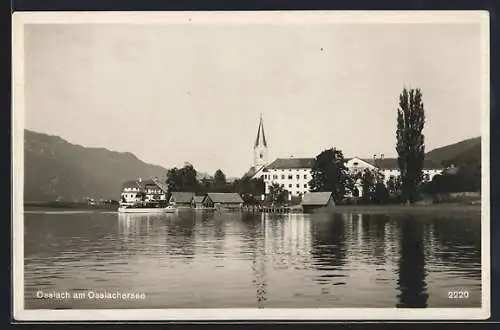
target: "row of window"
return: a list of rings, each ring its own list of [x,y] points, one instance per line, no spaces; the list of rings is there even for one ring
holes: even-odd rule
[[[307,189],[309,187],[307,186],[309,185],[305,184],[304,183],[303,188]],[[292,188],[293,185],[292,184],[288,184],[288,188]],[[300,188],[300,184],[296,184],[296,188]],[[283,184],[280,185],[282,186],[280,187],[285,188],[285,185]]]
[[[121,195],[125,197],[126,198],[135,198],[138,196],[135,194],[125,194],[127,193]],[[155,199],[159,199],[161,196],[157,194],[152,196],[148,196],[146,197],[151,197]]]
[[[290,184],[289,183],[288,188],[292,188],[292,184]],[[300,188],[300,185],[298,184],[296,184],[296,188]],[[305,183],[303,187],[306,188],[309,186],[306,184]]]
[[[266,174],[262,176],[265,178],[263,179],[271,179],[271,175]],[[287,176],[288,180],[292,180],[293,179],[293,175],[289,175]],[[278,175],[272,175],[272,179],[278,179]],[[305,174],[303,175],[303,179],[307,179],[309,175]],[[300,175],[296,175],[296,179],[299,180],[301,176]],[[281,179],[283,180],[285,179],[285,175],[281,175]]]
[[[124,188],[124,191],[139,191],[139,189],[137,188]]]

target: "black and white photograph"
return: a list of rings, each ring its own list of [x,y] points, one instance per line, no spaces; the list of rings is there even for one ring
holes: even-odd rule
[[[291,11],[285,12],[74,12],[16,13],[13,17],[13,265],[16,320],[201,320],[486,319],[490,316],[489,249],[489,24],[488,12],[380,12]]]

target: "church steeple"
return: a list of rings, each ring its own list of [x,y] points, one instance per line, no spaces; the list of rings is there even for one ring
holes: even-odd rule
[[[267,156],[268,152],[267,147],[267,141],[265,136],[263,123],[262,114],[261,113],[258,129],[257,136],[254,145],[254,166],[259,167],[267,165]]]
[[[254,146],[254,148],[261,146],[267,147],[267,143],[264,132],[264,128],[263,124],[262,113],[260,116],[260,120],[257,135],[256,140]]]

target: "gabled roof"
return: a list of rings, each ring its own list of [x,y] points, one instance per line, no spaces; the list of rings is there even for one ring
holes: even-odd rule
[[[168,193],[168,187],[166,183],[159,180],[160,179],[154,178],[152,180],[164,193]]]
[[[332,192],[310,192],[306,194],[305,194],[302,199],[302,205],[315,206],[323,206],[327,204],[329,200],[332,195]]]
[[[168,188],[166,184],[155,178],[152,179],[139,181],[140,180],[130,180],[123,183],[122,188],[123,189],[128,188],[132,188],[145,189],[146,184],[147,185],[155,185],[161,189],[164,193],[168,193]]]
[[[207,196],[214,203],[243,203],[243,201],[240,195],[236,193],[208,193]]]
[[[123,190],[125,188],[138,188],[140,189],[142,187],[140,182],[136,180],[129,180],[125,182],[124,182],[122,186]]]
[[[174,199],[173,200],[178,203],[190,203],[195,195],[194,192],[172,192],[172,194],[170,198],[170,200]]]
[[[205,197],[206,196],[194,196],[193,198],[193,202],[196,203],[202,203]]]
[[[242,176],[242,179],[248,178],[252,178],[266,167],[264,166],[257,167],[253,166]]]
[[[380,169],[395,170],[399,170],[398,159],[396,158],[385,158],[373,159],[365,158],[354,157],[350,158],[346,158],[346,161],[356,158]],[[424,159],[424,169],[440,169],[443,167],[438,164],[430,159]]]
[[[311,168],[314,166],[315,162],[315,158],[279,158],[266,167],[266,169],[288,169],[307,168]]]

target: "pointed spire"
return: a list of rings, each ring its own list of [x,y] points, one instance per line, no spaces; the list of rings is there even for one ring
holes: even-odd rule
[[[263,123],[262,114],[260,114],[260,119],[257,136],[254,146],[255,147],[261,146],[267,147],[267,143],[264,132],[264,128]]]

